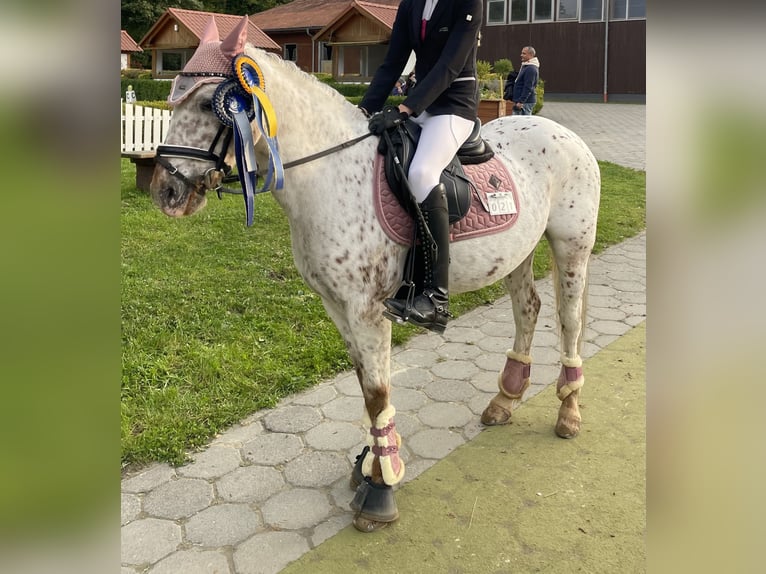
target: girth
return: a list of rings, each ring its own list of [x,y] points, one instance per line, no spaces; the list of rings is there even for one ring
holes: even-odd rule
[[[481,122],[477,117],[472,132],[455,156],[441,174],[440,180],[445,186],[448,202],[450,223],[455,223],[467,214],[471,205],[473,183],[466,177],[462,164],[480,164],[492,158],[494,153],[488,143],[481,138]],[[390,135],[393,150],[388,149],[385,138],[381,138],[377,151],[385,156],[385,169],[386,177],[392,192],[402,206],[411,216],[415,217],[415,210],[411,198],[402,183],[395,164],[394,153],[398,159],[405,174],[409,174],[409,167],[419,140],[421,129],[414,121],[409,120],[395,130],[391,130]]]

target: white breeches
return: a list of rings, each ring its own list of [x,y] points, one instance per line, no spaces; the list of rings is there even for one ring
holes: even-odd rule
[[[439,184],[441,173],[471,133],[475,123],[455,115],[440,115],[434,116],[425,111],[411,119],[422,128],[417,149],[410,165],[408,177],[412,193],[418,203],[423,202],[428,196],[433,188]]]

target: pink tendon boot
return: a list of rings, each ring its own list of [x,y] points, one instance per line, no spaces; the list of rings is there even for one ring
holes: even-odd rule
[[[523,396],[530,383],[532,357],[509,349],[506,353],[507,360],[504,368],[498,377],[498,385],[499,391],[496,396],[492,398],[489,404],[482,414],[481,419],[482,424],[490,426],[510,423],[513,407]]]

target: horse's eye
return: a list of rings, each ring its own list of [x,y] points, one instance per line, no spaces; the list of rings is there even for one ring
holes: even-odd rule
[[[201,111],[206,112],[212,112],[212,105],[210,100],[208,100],[200,102],[199,107]]]

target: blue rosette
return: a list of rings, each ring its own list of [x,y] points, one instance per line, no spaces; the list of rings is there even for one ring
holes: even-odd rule
[[[229,127],[234,127],[234,121],[233,110],[241,111],[245,113],[249,121],[255,120],[255,109],[252,98],[248,93],[243,90],[238,80],[234,78],[221,82],[213,94],[211,105],[220,122]]]

